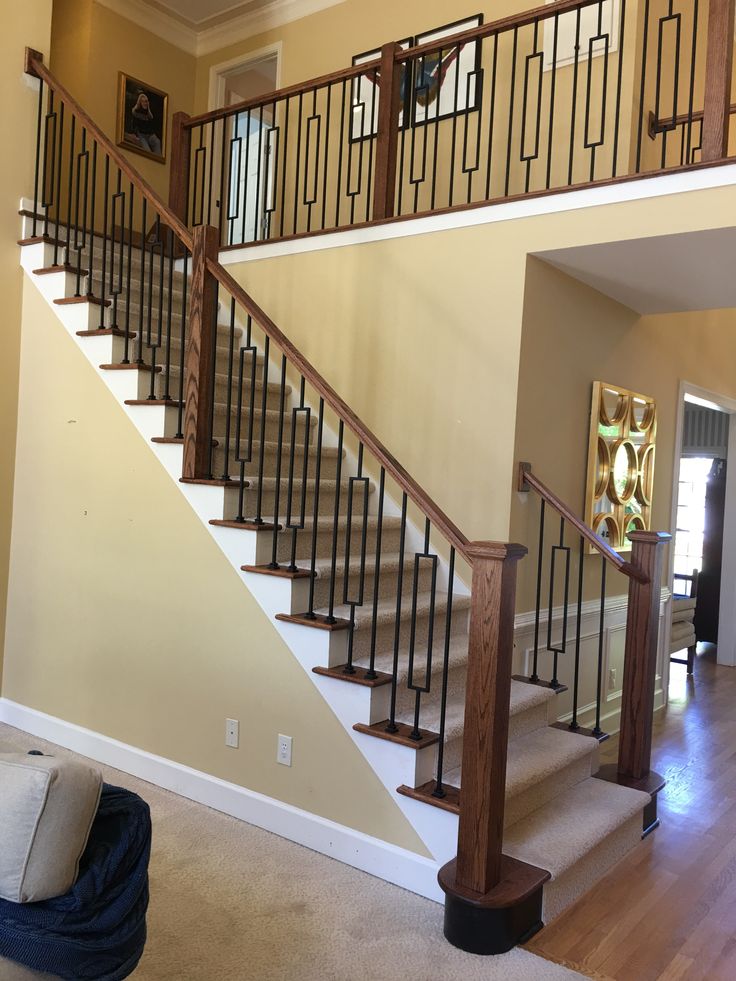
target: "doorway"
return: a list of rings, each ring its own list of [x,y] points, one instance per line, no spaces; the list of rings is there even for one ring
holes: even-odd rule
[[[245,244],[268,239],[269,226],[274,207],[274,159],[273,146],[275,133],[274,104],[252,107],[228,117],[221,139],[225,140],[225,148],[215,148],[215,160],[224,154],[223,181],[217,204],[221,210],[220,223],[225,245]],[[280,83],[280,43],[239,58],[213,66],[210,72],[210,108],[225,108],[258,99],[275,91]]]
[[[697,642],[716,644],[718,663],[736,667],[736,560],[732,556],[736,543],[736,421],[731,418],[736,412],[736,401],[682,382],[678,415],[674,476],[672,526],[674,539],[670,557],[670,589],[675,597],[692,597],[694,628]],[[677,645],[676,631],[684,626],[672,623],[670,653],[677,660],[684,655],[674,650]]]

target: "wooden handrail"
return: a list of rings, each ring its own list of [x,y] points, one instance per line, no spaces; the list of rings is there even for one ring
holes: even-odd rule
[[[129,162],[121,152],[103,132],[66,88],[62,85],[39,58],[38,52],[27,58],[28,72],[43,80],[62,100],[73,113],[99,145],[153,207],[186,247],[191,251],[193,243],[192,234],[185,224],[167,207],[148,183]]]
[[[359,440],[373,455],[432,523],[467,561],[471,561],[468,550],[469,540],[435,503],[380,441],[273,321],[219,262],[208,260],[208,269],[226,291],[236,299],[257,324],[287,357],[288,362],[298,370]]]
[[[399,49],[395,55],[396,62],[414,60],[430,53],[460,44],[465,44],[531,24],[540,19],[548,19],[596,4],[600,0],[556,0],[556,2],[523,11],[445,38],[407,49]],[[189,129],[238,113],[270,105],[275,102],[338,82],[355,78],[381,68],[381,57],[369,62],[343,69],[282,88],[267,94],[243,101],[193,117],[184,125]]]
[[[448,541],[467,561],[469,540],[437,505],[289,339],[244,289],[217,260],[208,257],[205,263],[209,272],[241,305],[270,339],[279,347],[288,360],[316,390],[335,413],[366,448],[371,451],[386,471]],[[71,95],[37,57],[29,57],[29,63],[34,74],[45,81],[64,101],[98,143],[188,248],[193,252],[193,235],[105,135]]]
[[[626,561],[607,543],[579,518],[573,513],[571,509],[532,472],[531,464],[520,462],[519,467],[517,489],[522,492],[531,487],[563,518],[618,571],[630,578],[640,583],[645,584],[649,582],[647,574],[631,563]]]

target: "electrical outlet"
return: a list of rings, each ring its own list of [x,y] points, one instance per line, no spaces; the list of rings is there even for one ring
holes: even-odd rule
[[[609,668],[609,689],[612,690],[616,688],[616,683],[617,673],[615,668]]]
[[[292,737],[279,734],[277,744],[277,763],[287,766],[291,766],[292,762]]]
[[[226,719],[225,740],[226,746],[233,748],[238,748],[239,744],[239,721],[232,719]]]

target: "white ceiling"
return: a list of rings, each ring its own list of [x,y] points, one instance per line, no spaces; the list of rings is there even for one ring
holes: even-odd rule
[[[269,4],[271,0],[223,0],[143,0],[148,4],[159,9],[164,9],[178,19],[196,28],[215,18],[219,22],[237,17],[245,13],[249,13]]]
[[[537,256],[564,272],[641,314],[678,312],[736,307],[736,227],[540,252]]]

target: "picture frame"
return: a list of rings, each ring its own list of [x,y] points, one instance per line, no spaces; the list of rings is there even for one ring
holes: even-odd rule
[[[481,40],[462,45],[459,52],[450,49],[415,60],[414,65],[412,91],[412,124],[416,126],[473,111],[480,107],[482,90],[481,57]],[[479,13],[435,29],[418,34],[414,40],[415,47],[436,42],[479,26],[484,22],[483,14]]]
[[[116,144],[125,149],[162,163],[166,161],[168,112],[168,94],[122,71],[118,71],[118,90],[116,136]]]
[[[351,89],[351,107],[350,142],[356,142],[377,136],[380,92],[368,76],[361,76],[352,80]],[[399,120],[399,129],[405,129],[409,126],[412,90],[411,81],[411,69],[406,64],[403,69],[401,106]],[[375,49],[352,56],[352,66],[369,63],[381,58],[381,49]],[[407,50],[414,45],[414,38],[408,37],[398,42],[402,50]]]

